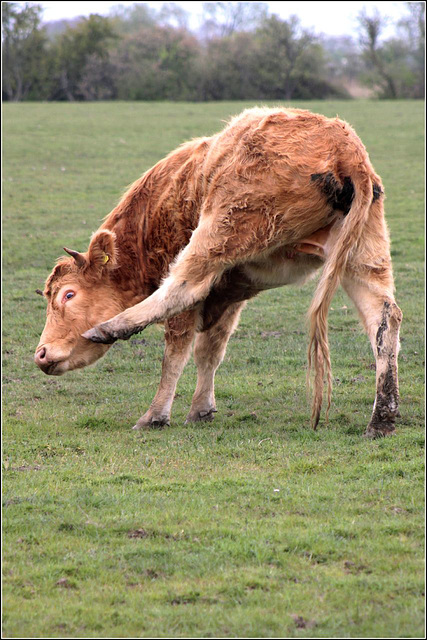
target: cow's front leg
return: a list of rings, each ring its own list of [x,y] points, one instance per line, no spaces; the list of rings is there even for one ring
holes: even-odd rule
[[[364,435],[370,438],[392,435],[395,430],[395,420],[398,415],[399,397],[398,374],[399,331],[402,319],[402,312],[396,304],[388,286],[385,292],[380,279],[371,274],[364,282],[357,279],[346,277],[343,282],[344,287],[356,305],[370,339],[372,347],[376,360],[376,395],[371,419]]]
[[[156,394],[147,412],[138,420],[133,429],[137,430],[143,428],[157,427],[169,424],[172,405],[175,394],[176,386],[191,352],[191,346],[195,331],[196,320],[198,315],[197,311],[192,310],[183,313],[165,322],[165,350],[162,365],[162,374],[160,384]]]
[[[197,368],[197,384],[192,403],[186,422],[209,421],[213,419],[216,411],[214,388],[215,373],[224,357],[229,339],[238,323],[241,312],[246,303],[241,301],[229,306],[215,324],[207,330],[197,334],[194,349],[194,358]]]

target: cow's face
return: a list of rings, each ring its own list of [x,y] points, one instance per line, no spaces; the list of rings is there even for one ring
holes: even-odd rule
[[[94,234],[87,252],[83,254],[65,249],[74,257],[60,260],[47,280],[43,294],[47,300],[47,320],[35,353],[35,362],[47,375],[61,375],[67,371],[84,367],[93,363],[106,353],[109,346],[92,342],[82,337],[82,333],[95,325],[112,317],[123,310],[115,288],[111,285],[110,270],[116,268],[117,262],[114,234],[105,229]]]

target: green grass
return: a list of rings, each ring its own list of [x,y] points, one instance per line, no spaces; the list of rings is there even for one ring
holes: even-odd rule
[[[240,111],[248,103],[184,104],[105,103],[93,104],[4,104],[3,217],[3,362],[4,384],[3,507],[4,637],[422,637],[424,630],[423,531],[424,233],[423,104],[419,102],[325,102],[296,105],[347,119],[361,136],[385,185],[398,302],[404,313],[400,367],[402,406],[397,436],[377,442],[361,438],[370,416],[374,394],[373,356],[350,303],[341,291],[335,297],[330,317],[330,337],[335,385],[329,424],[311,432],[305,388],[306,344],[305,316],[314,286],[270,290],[249,303],[216,378],[218,413],[213,424],[183,425],[195,383],[195,366],[189,363],[180,382],[171,427],[137,434],[129,429],[149,405],[159,380],[162,354],[162,331],[154,326],[128,342],[117,343],[97,366],[58,378],[45,377],[33,364],[33,352],[44,324],[45,303],[33,290],[41,288],[63,246],[86,250],[90,236],[130,182],[186,138],[217,132],[223,119]]]

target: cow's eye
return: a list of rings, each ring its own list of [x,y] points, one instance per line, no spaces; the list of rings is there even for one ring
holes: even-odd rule
[[[69,291],[65,293],[63,299],[64,302],[74,297],[75,293],[73,291]]]

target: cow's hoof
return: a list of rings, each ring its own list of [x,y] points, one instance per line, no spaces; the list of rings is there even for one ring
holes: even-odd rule
[[[170,426],[170,421],[169,417],[153,417],[155,416],[148,417],[142,416],[132,428],[132,430],[139,430],[143,429],[146,430],[154,428],[161,428],[165,426]]]
[[[209,422],[214,420],[214,414],[218,411],[214,408],[206,410],[194,411],[190,411],[185,421],[185,424],[192,422],[206,421]]]
[[[113,320],[102,323],[83,333],[82,336],[94,342],[108,344],[112,344],[117,340],[128,340],[133,335],[142,331],[146,325],[129,327],[122,327],[119,325],[124,323],[120,321]]]
[[[376,439],[391,436],[395,434],[396,432],[394,424],[389,424],[385,424],[379,425],[378,424],[374,425],[369,424],[363,436],[364,437],[370,439]]]
[[[102,327],[102,325],[98,325],[82,334],[82,338],[83,337],[96,343],[113,344],[118,338],[118,336],[115,336],[114,333],[107,330]]]

